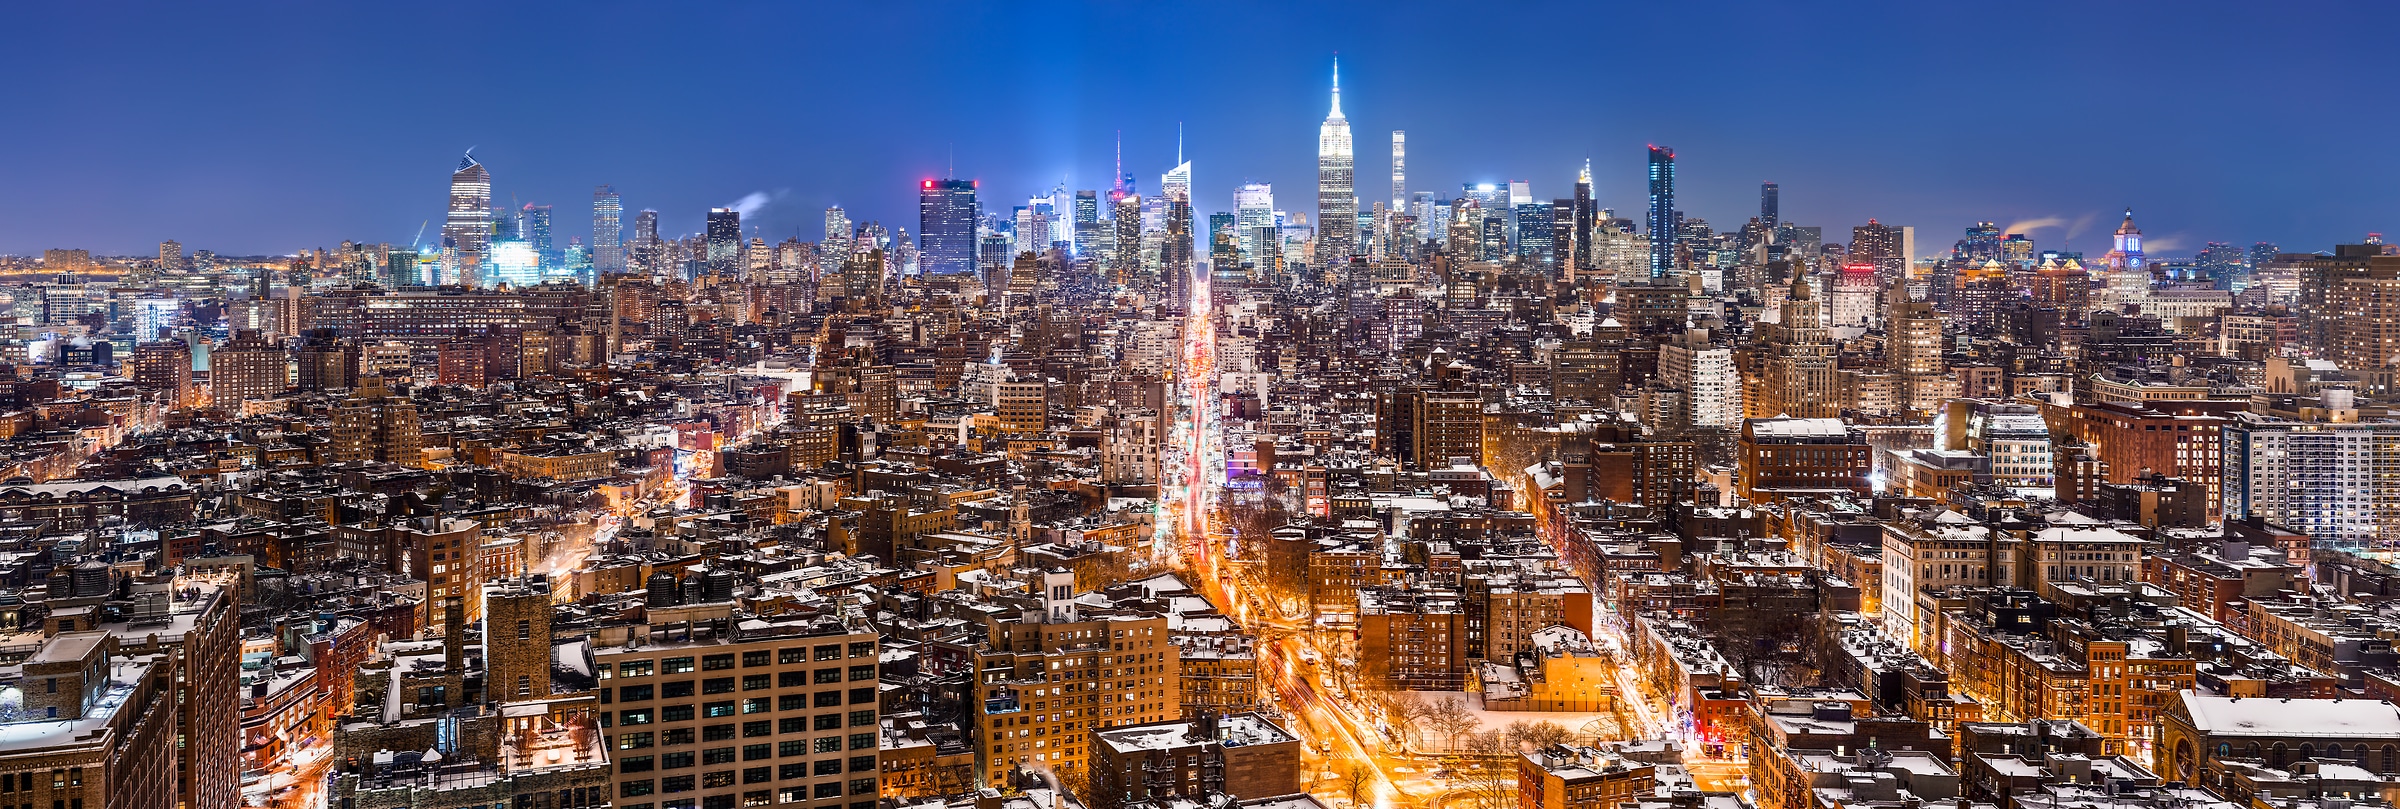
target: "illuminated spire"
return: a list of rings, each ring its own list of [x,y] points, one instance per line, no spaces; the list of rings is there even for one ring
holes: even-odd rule
[[[1334,60],[1331,110],[1328,117],[1332,119],[1340,119],[1344,117],[1341,109],[1340,100],[1339,77],[1339,64],[1337,55]]]
[[[1592,182],[1591,165],[1590,160],[1587,156],[1579,175],[1578,182],[1587,186]]]

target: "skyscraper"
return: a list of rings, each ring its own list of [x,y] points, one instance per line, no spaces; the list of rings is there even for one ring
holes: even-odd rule
[[[521,237],[533,247],[543,266],[555,265],[559,259],[559,254],[553,240],[551,220],[552,206],[527,203],[520,210],[518,231]]]
[[[1169,196],[1166,208],[1164,235],[1161,250],[1161,263],[1173,301],[1179,304],[1184,303],[1194,267],[1193,256],[1192,210],[1187,196]]]
[[[707,214],[705,239],[706,251],[705,268],[710,275],[722,278],[735,278],[741,276],[743,269],[741,258],[743,248],[739,212],[730,208],[711,208]]]
[[[1547,202],[1539,202],[1529,199],[1513,206],[1517,235],[1517,254],[1545,264],[1554,264],[1556,258],[1553,231],[1552,205]]]
[[[2249,249],[2248,262],[2254,272],[2275,260],[2276,255],[2281,252],[2279,246],[2273,242],[2255,242]]]
[[[1901,229],[1882,224],[1871,217],[1866,225],[1854,227],[1847,255],[1849,262],[1874,266],[1878,275],[1893,276],[1905,269],[1905,252]]]
[[[820,242],[819,259],[820,277],[839,275],[852,249],[853,227],[841,206],[831,206],[825,211],[823,236]]]
[[[1118,197],[1114,204],[1114,236],[1112,268],[1120,279],[1142,270],[1142,235],[1141,216],[1142,198],[1127,191],[1123,196]]]
[[[1591,244],[1595,238],[1594,228],[1596,223],[1590,163],[1587,158],[1575,185],[1572,217],[1573,241],[1572,249],[1573,267],[1580,269],[1589,269],[1595,267]]]
[[[625,269],[625,253],[621,240],[621,197],[608,185],[600,185],[594,190],[592,206],[592,256],[594,268],[600,274],[624,273]]]
[[[1649,203],[1646,225],[1650,235],[1649,274],[1652,278],[1664,277],[1674,268],[1675,247],[1678,230],[1675,217],[1674,186],[1674,151],[1670,148],[1651,145],[1648,152],[1648,177]]]
[[[1189,202],[1192,177],[1192,162],[1179,160],[1178,165],[1161,176],[1161,195],[1170,200],[1179,197]]]
[[[160,272],[176,272],[182,270],[183,254],[182,245],[178,242],[171,240],[160,243],[158,266]]]
[[[2107,267],[2117,270],[2139,270],[2145,268],[2141,231],[2134,223],[2130,208],[2126,208],[2124,221],[2112,236],[2112,249],[2106,256]]]
[[[923,181],[920,188],[920,268],[925,275],[971,274],[975,268],[978,209],[975,181],[944,179]]]
[[[1523,206],[1533,203],[1529,182],[1512,180],[1506,184],[1503,212],[1508,243],[1511,255],[1523,252],[1519,245],[1519,235],[1520,211]]]
[[[1072,228],[1075,256],[1079,259],[1089,259],[1096,262],[1111,231],[1103,226],[1100,220],[1099,196],[1097,190],[1076,190],[1072,205]]]
[[[1275,223],[1272,184],[1252,182],[1238,188],[1235,195],[1239,246],[1243,254],[1259,267],[1265,267],[1270,263],[1261,251],[1277,247],[1271,241]]]
[[[1774,182],[1763,182],[1761,188],[1760,222],[1766,231],[1772,233],[1779,223],[1779,185]]]
[[[1180,237],[1183,241],[1180,254],[1184,257],[1188,273],[1190,259],[1197,247],[1192,240],[1198,237],[1191,226],[1190,197],[1193,167],[1191,162],[1182,160],[1179,136],[1178,165],[1162,175],[1160,200],[1157,206],[1158,223],[1156,228],[1168,232],[1170,240]],[[1172,217],[1175,204],[1180,201],[1185,209],[1182,229],[1176,230],[1168,219]],[[1162,261],[1171,258],[1171,254],[1162,248]]]
[[[1405,175],[1405,131],[1395,130],[1392,134],[1392,209],[1396,211],[1404,210],[1407,206]]]
[[[1334,64],[1331,110],[1321,126],[1318,156],[1319,164],[1318,237],[1317,262],[1321,267],[1345,261],[1357,252],[1357,203],[1354,193],[1354,159],[1352,137],[1340,106],[1338,60]]]
[[[475,272],[487,257],[492,228],[490,173],[469,153],[463,156],[451,179],[451,189],[447,216],[442,235],[447,245],[453,246],[456,266],[446,267],[444,281],[473,285]]]

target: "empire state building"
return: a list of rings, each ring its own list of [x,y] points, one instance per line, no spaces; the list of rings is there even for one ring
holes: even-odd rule
[[[1331,111],[1321,127],[1318,155],[1319,163],[1319,181],[1317,263],[1329,267],[1347,260],[1357,253],[1357,203],[1354,191],[1354,157],[1351,131],[1340,107],[1338,58],[1334,67]]]

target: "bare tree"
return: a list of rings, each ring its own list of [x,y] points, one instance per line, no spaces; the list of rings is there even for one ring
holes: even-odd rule
[[[1415,733],[1417,723],[1424,718],[1427,706],[1402,692],[1378,689],[1366,690],[1360,701],[1374,706],[1403,738]]]
[[[1516,805],[1515,760],[1518,756],[1506,730],[1494,730],[1466,733],[1463,746],[1467,756],[1458,775],[1460,787],[1470,795],[1479,809],[1509,809]]]
[[[1509,723],[1502,732],[1505,745],[1508,749],[1520,749],[1526,742],[1525,737],[1532,732],[1533,723],[1523,720],[1519,720]]]
[[[1537,750],[1551,746],[1565,743],[1573,739],[1574,735],[1570,730],[1555,722],[1546,720],[1529,724],[1520,732],[1512,724],[1511,729],[1520,743]]]
[[[1460,735],[1473,730],[1482,722],[1468,707],[1465,698],[1456,694],[1451,694],[1435,702],[1425,719],[1435,730],[1443,735],[1447,744],[1453,749],[1457,749]]]
[[[1354,807],[1365,806],[1372,795],[1372,786],[1375,775],[1370,762],[1365,760],[1354,760],[1350,762],[1341,784],[1344,794]]]

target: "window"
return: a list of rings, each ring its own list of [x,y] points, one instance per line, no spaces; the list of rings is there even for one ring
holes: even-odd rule
[[[735,727],[730,724],[705,725],[702,732],[702,741],[720,741],[735,738]]]
[[[782,664],[793,664],[807,661],[808,650],[803,647],[791,647],[777,650],[777,663]]]
[[[624,773],[630,773],[651,771],[654,767],[654,760],[651,755],[620,757],[619,762],[619,772]]]
[[[622,710],[619,715],[619,725],[640,725],[652,723],[652,711],[648,709]]]
[[[813,786],[814,797],[820,799],[841,797],[842,791],[842,785],[838,783],[818,783]]]
[[[854,756],[849,759],[849,771],[854,772],[871,772],[877,770],[877,758],[873,756]]]
[[[842,717],[838,714],[825,714],[814,717],[813,730],[839,730],[842,726]]]
[[[842,692],[838,691],[817,692],[813,698],[814,707],[839,707],[842,703]]]
[[[762,807],[772,803],[772,790],[756,790],[744,792],[742,796],[742,806],[748,809],[755,807]]]
[[[842,748],[842,738],[838,736],[825,736],[813,740],[812,749],[814,753],[820,753],[839,752]]]
[[[662,671],[669,674],[688,673],[694,671],[694,657],[677,657],[675,658],[666,658],[660,661]]]
[[[660,788],[662,792],[669,794],[692,791],[695,787],[695,777],[691,775],[684,775],[670,776],[660,779]]]
[[[827,684],[837,684],[843,681],[842,676],[842,670],[838,668],[825,668],[814,670],[813,682],[820,685]]]
[[[780,717],[777,721],[777,733],[791,733],[802,732],[806,730],[807,717]]]
[[[622,702],[650,701],[654,696],[654,686],[647,684],[622,686],[617,689],[617,700]]]
[[[742,746],[742,761],[752,761],[773,758],[773,748],[771,744],[759,743],[757,744],[747,744]]]
[[[769,650],[753,650],[743,652],[741,656],[742,666],[746,668],[771,665],[771,654]]]
[[[745,738],[751,738],[772,736],[774,732],[771,720],[759,720],[743,723],[741,735]]]
[[[676,769],[693,767],[695,760],[695,753],[688,751],[666,753],[661,756],[661,769]]]
[[[773,678],[767,674],[758,674],[756,675],[746,675],[742,677],[741,690],[745,691],[764,690],[772,688]]]
[[[871,665],[862,665],[850,666],[848,672],[848,679],[853,682],[862,681],[870,681],[876,679],[876,666]]]
[[[784,671],[777,674],[778,686],[786,688],[806,686],[807,672],[801,671]]]
[[[842,772],[843,762],[838,759],[827,759],[813,762],[812,773],[815,776],[837,775]]]
[[[705,766],[730,763],[736,760],[736,749],[730,746],[704,750],[701,755],[701,764]]]
[[[721,678],[710,678],[702,681],[702,693],[709,694],[731,693],[736,690],[735,681],[733,677],[723,677]]]
[[[788,740],[777,742],[777,757],[799,756],[807,753],[807,746],[805,740]]]
[[[517,623],[517,632],[519,640],[531,640],[531,626],[529,620],[519,620]]]
[[[852,704],[873,704],[877,702],[877,689],[872,687],[850,689],[848,701]]]
[[[702,670],[710,671],[731,669],[735,667],[735,655],[729,653],[709,655],[702,658]]]
[[[650,732],[632,732],[619,735],[618,750],[628,750],[652,747],[654,735]]]
[[[728,787],[734,785],[736,777],[736,772],[729,770],[703,773],[701,783],[702,787],[710,789]]]
[[[531,694],[531,681],[529,675],[519,675],[517,678],[517,696],[521,698],[529,697]]]
[[[617,677],[636,677],[649,676],[654,673],[654,661],[644,660],[624,661],[617,665]]]
[[[729,717],[735,715],[735,709],[733,701],[717,701],[703,704],[703,716],[711,718]]]
[[[862,734],[850,734],[849,739],[850,750],[874,750],[877,746],[877,735],[873,733],[866,733]]]
[[[778,709],[787,711],[807,709],[808,696],[804,694],[784,694],[777,698]]]
[[[862,778],[849,781],[850,794],[855,795],[874,794],[876,790],[876,782],[874,778]]]
[[[837,660],[842,658],[843,648],[838,644],[829,644],[827,645],[819,645],[814,647],[814,660],[819,661]]]
[[[773,767],[762,766],[758,767],[746,768],[741,771],[741,783],[746,784],[766,783],[773,780]]]
[[[792,780],[807,778],[807,763],[789,763],[778,766],[778,776],[780,780]]]
[[[808,800],[807,791],[802,787],[789,787],[776,790],[777,801],[781,803],[795,803]]]
[[[772,704],[769,697],[757,697],[743,700],[741,706],[741,714],[755,714],[772,712]]]
[[[654,782],[648,778],[643,780],[620,782],[619,787],[619,797],[625,797],[648,795],[654,792]]]
[[[661,743],[667,746],[689,745],[695,742],[695,732],[693,728],[686,727],[669,729],[662,732]]]
[[[878,725],[877,711],[869,710],[849,711],[849,723],[851,727],[871,727]]]
[[[694,718],[693,708],[690,704],[666,706],[662,711],[661,716],[662,721],[674,722],[689,721]]]
[[[875,656],[875,643],[871,641],[849,643],[848,656],[854,658]]]
[[[701,809],[733,809],[734,796],[730,795],[712,795],[703,798]],[[724,773],[726,784],[730,786],[732,773]]]
[[[695,695],[694,682],[689,679],[664,683],[661,687],[661,695],[665,698],[675,698],[690,697]]]

